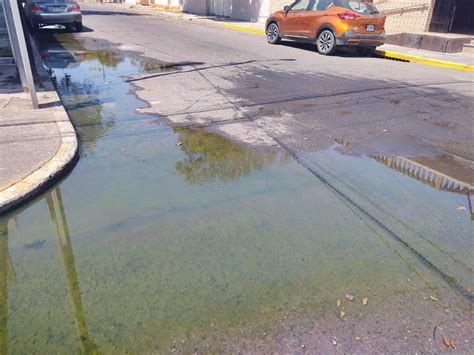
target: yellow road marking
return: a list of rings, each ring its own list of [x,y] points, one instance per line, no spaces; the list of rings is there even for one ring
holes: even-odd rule
[[[230,24],[224,24],[224,26],[225,28],[235,30],[247,32],[257,34],[265,34],[265,30],[261,29],[253,28],[242,26]]]
[[[417,63],[434,66],[449,68],[466,71],[474,71],[474,66],[466,64],[451,62],[435,59],[406,54],[390,51],[376,50],[375,53],[384,57],[389,58],[404,60]]]

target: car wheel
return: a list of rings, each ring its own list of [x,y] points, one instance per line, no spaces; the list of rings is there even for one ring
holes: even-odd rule
[[[376,48],[374,47],[357,47],[357,49],[356,50],[359,55],[364,56],[371,57],[374,52]]]
[[[331,55],[335,53],[336,49],[336,42],[335,37],[332,31],[330,30],[323,30],[319,35],[316,43],[318,52],[323,55]]]
[[[76,32],[82,32],[83,28],[83,26],[82,22],[79,22],[75,23],[75,28]]]
[[[277,44],[281,42],[281,38],[279,34],[279,28],[277,24],[273,22],[268,25],[266,33],[267,35],[267,39],[270,44]]]

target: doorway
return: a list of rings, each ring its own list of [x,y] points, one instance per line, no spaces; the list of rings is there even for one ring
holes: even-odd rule
[[[429,30],[433,32],[453,33],[474,34],[474,1],[470,0],[436,0],[433,10],[433,13]]]

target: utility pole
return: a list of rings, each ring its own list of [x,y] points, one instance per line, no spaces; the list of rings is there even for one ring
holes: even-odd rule
[[[18,5],[16,0],[2,0],[8,33],[13,52],[16,65],[18,69],[23,89],[30,94],[32,105],[35,110],[39,108],[33,77],[32,66],[28,53],[28,48],[26,42],[26,37],[22,23]]]

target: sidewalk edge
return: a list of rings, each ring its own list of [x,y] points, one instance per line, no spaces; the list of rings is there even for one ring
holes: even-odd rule
[[[235,30],[252,33],[256,34],[260,34],[264,35],[265,34],[265,30],[261,29],[248,27],[244,26],[229,24],[224,24],[224,28],[228,29]]]
[[[396,52],[380,50],[376,50],[374,54],[381,56],[385,58],[401,60],[428,65],[441,67],[454,69],[466,71],[474,71],[474,66],[466,64],[450,62],[446,61],[417,56],[413,55]]]
[[[61,139],[61,144],[54,156],[36,170],[27,175],[20,178],[14,183],[0,191],[0,215],[5,214],[36,197],[41,193],[45,191],[62,177],[74,166],[78,159],[79,155],[79,144],[75,129],[64,107],[61,102],[61,107],[55,109],[60,109],[61,113],[56,119],[56,123]],[[61,101],[51,81],[49,74],[46,74],[49,81],[47,86],[53,89],[47,93],[55,100]],[[34,54],[37,60],[41,60],[35,43],[32,41]]]

